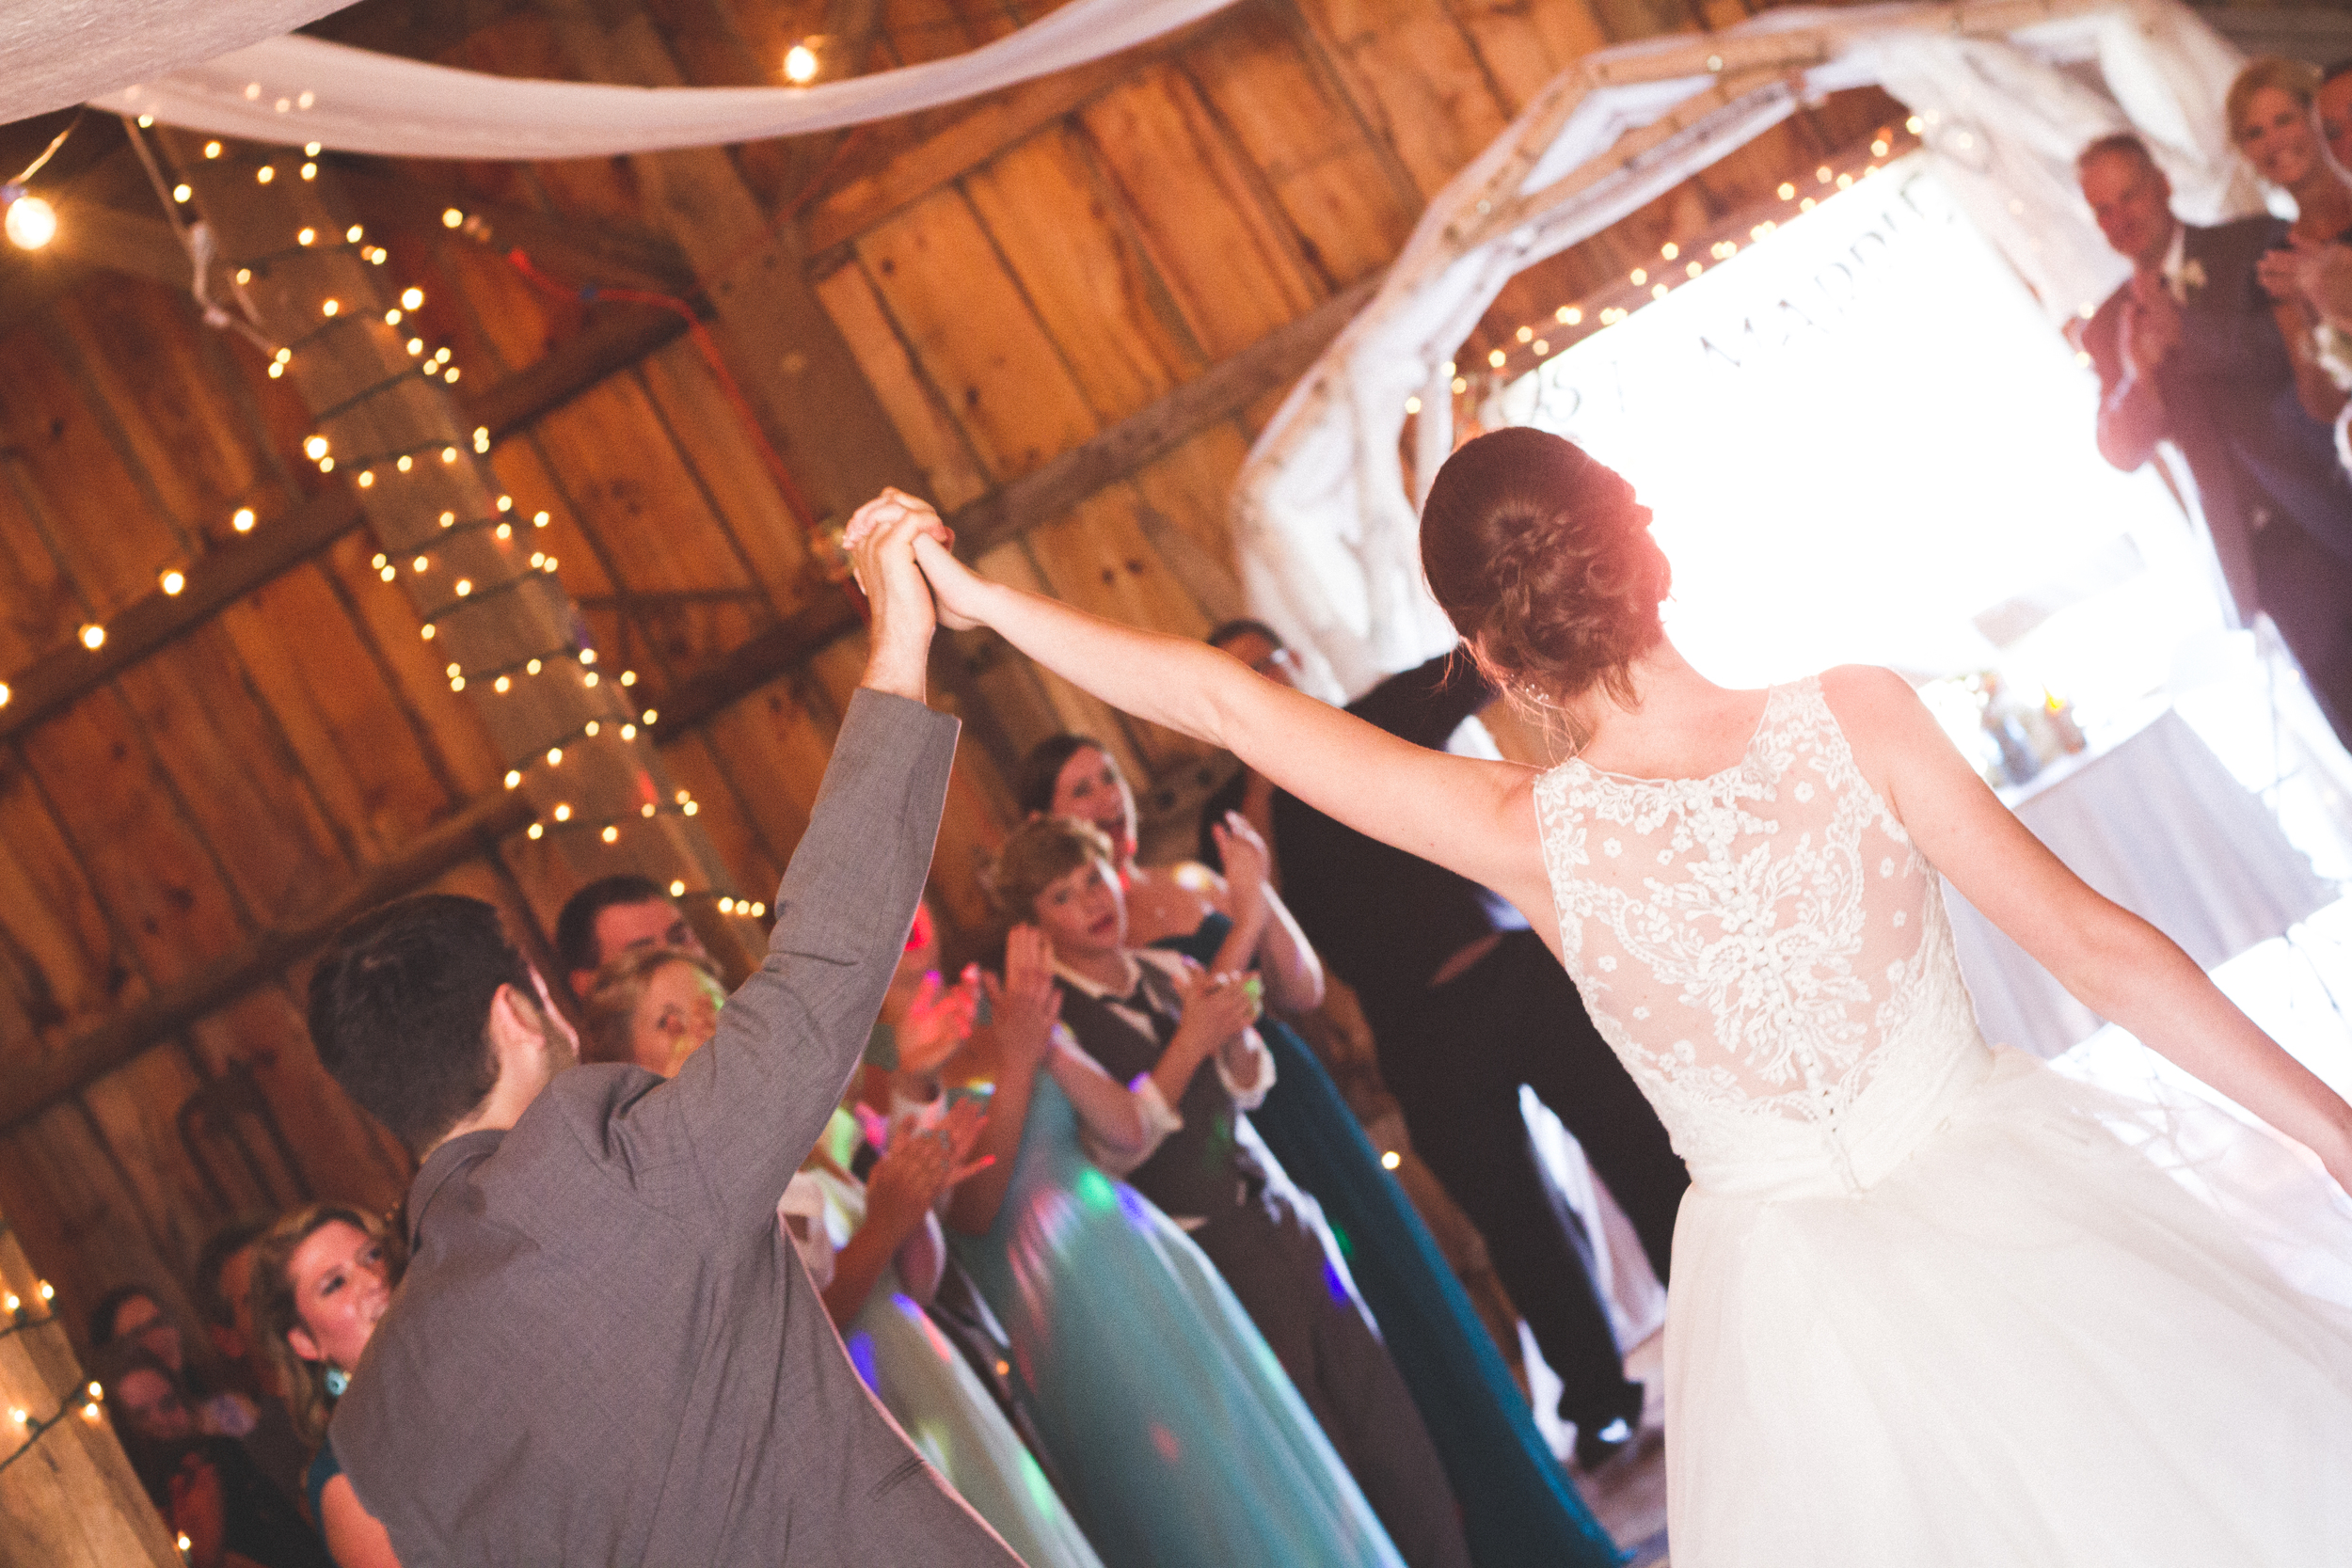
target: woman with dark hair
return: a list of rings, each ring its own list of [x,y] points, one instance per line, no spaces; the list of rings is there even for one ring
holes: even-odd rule
[[[1041,900],[1082,864],[1107,866],[1112,846],[1092,826],[1072,818],[1033,818],[1013,832],[995,864],[992,893],[1010,919],[1003,978],[989,977],[993,1020],[942,1072],[948,1084],[986,1083],[993,1089],[984,1147],[996,1163],[966,1183],[948,1212],[955,1252],[1005,1325],[1016,1370],[1089,1536],[1111,1562],[1189,1568],[1242,1563],[1400,1564],[1396,1547],[1232,1290],[1184,1230],[1113,1173],[1138,1165],[1157,1142],[1142,1087],[1123,1087],[1059,1025],[1066,997],[1056,986],[1053,948],[1035,924]],[[1221,1054],[1227,1071],[1263,1071],[1236,1040],[1254,1008],[1241,985],[1228,982],[1168,1052],[1198,1068]]]
[[[1569,442],[1515,428],[1468,442],[1438,473],[1422,518],[1422,560],[1438,604],[1503,687],[1553,720],[1571,754],[1549,771],[1422,751],[1263,679],[1201,644],[1122,627],[977,577],[932,541],[912,545],[950,626],[983,626],[1106,702],[1231,751],[1322,812],[1503,893],[1545,933],[1693,1172],[1677,1231],[1667,1333],[1669,1527],[1677,1563],[2298,1564],[2342,1559],[2352,1515],[2337,1456],[2352,1451],[2352,1221],[2342,1195],[2291,1149],[2185,1094],[2150,1105],[2107,1095],[1979,1036],[1943,912],[1940,875],[2098,1010],[2304,1147],[2338,1183],[2352,1182],[2352,1108],[2250,1022],[2173,943],[2075,879],[1999,804],[1899,675],[1854,667],[1757,692],[1707,682],[1664,637],[1658,610],[1672,578],[1630,484]],[[851,537],[924,504],[889,491],[853,521]]]
[[[255,1244],[249,1284],[253,1320],[302,1439],[317,1448],[305,1478],[308,1506],[340,1568],[399,1568],[386,1532],[360,1504],[334,1452],[327,1430],[332,1409],[392,1295],[407,1257],[398,1233],[379,1216],[353,1206],[316,1202],[281,1216]]]

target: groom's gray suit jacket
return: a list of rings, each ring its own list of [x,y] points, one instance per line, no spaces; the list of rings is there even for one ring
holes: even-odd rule
[[[776,897],[777,922],[765,964],[723,1009],[717,1036],[667,1083],[634,1066],[582,1067],[561,1074],[509,1131],[468,1133],[433,1151],[409,1192],[413,1262],[333,1419],[330,1439],[360,1502],[384,1524],[405,1568],[453,1563],[1011,1565],[1016,1560],[919,1459],[861,1386],[775,1213],[776,1200],[827,1120],[866,1040],[927,876],[957,735],[956,721],[904,699],[860,689],[849,707],[814,815]]]

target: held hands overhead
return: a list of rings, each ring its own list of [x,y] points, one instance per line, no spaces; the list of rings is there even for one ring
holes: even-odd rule
[[[936,624],[931,594],[915,561],[914,541],[928,537],[943,556],[953,537],[930,506],[897,490],[886,490],[854,514],[842,541],[852,559],[852,576],[868,599],[872,613],[871,653],[864,685],[921,701],[925,695],[925,669],[929,644]]]

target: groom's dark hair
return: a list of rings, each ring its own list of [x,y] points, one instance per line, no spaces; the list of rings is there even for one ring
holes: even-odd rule
[[[507,939],[495,908],[478,899],[450,895],[423,895],[389,904],[342,931],[310,978],[308,1023],[321,1064],[349,1096],[416,1153],[428,1148],[489,1094],[499,1072],[486,1034],[492,1002],[501,986],[514,986],[526,997],[532,995],[532,973]]]

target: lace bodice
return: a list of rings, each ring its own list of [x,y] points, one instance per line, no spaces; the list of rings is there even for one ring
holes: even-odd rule
[[[1564,961],[1597,1027],[1658,1111],[1697,1180],[1738,1186],[1822,1175],[1849,1192],[1866,1186],[1900,1153],[1895,1143],[1964,1066],[1986,1059],[1957,965],[1937,879],[1893,813],[1863,776],[1815,678],[1771,689],[1762,718],[1740,763],[1707,779],[1646,780],[1604,773],[1574,758],[1539,778],[1534,792],[1549,878],[1558,909]]]

